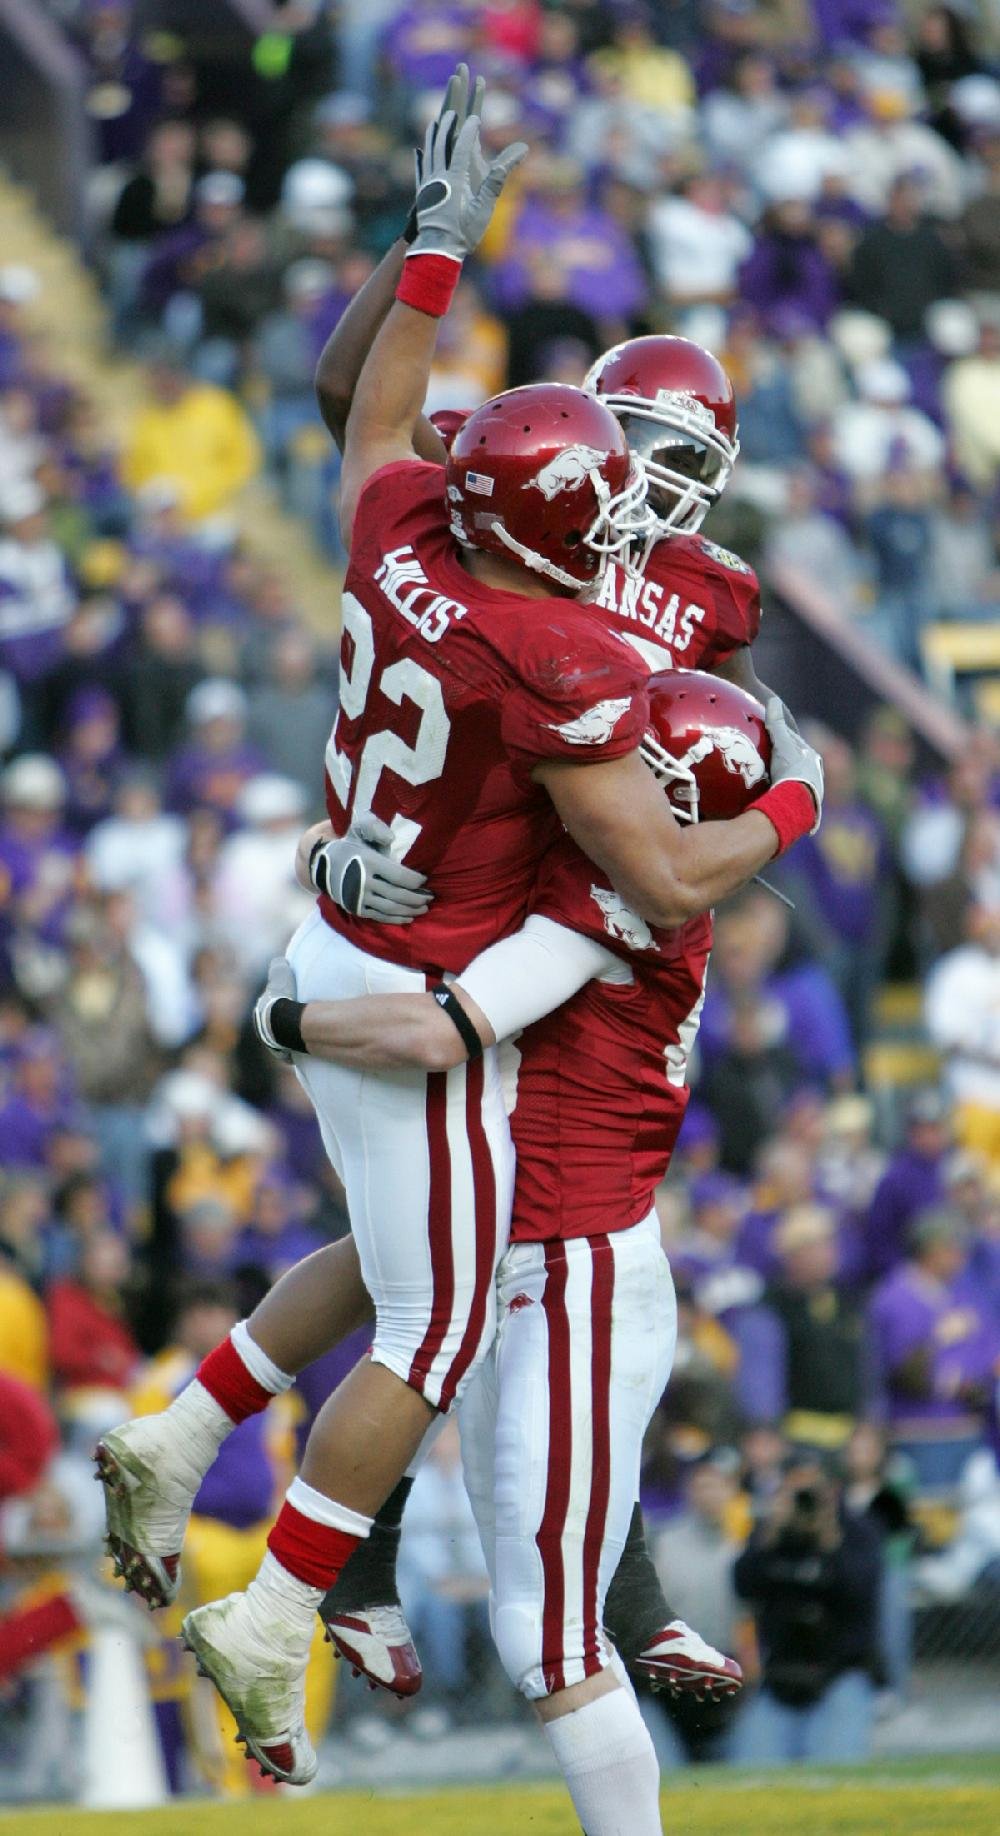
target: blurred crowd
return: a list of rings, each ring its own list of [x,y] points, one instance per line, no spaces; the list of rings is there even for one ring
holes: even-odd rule
[[[238,492],[264,466],[334,554],[336,459],[313,406],[314,361],[339,312],[400,228],[412,186],[410,147],[459,55],[492,77],[484,133],[494,146],[524,134],[533,150],[444,326],[430,405],[466,408],[506,382],[542,375],[578,381],[591,357],[631,328],[670,327],[704,339],[728,362],[739,396],[743,458],[710,530],[771,565],[808,565],[851,613],[912,662],[927,617],[995,615],[1000,373],[1000,89],[983,20],[957,6],[904,8],[883,0],[441,4],[427,0],[284,6],[240,67],[134,34],[124,0],[51,1],[87,63],[95,148],[91,242],[114,332],[144,359],[147,392],[120,443],[34,326],[35,273],[0,266],[0,1538],[6,1607],[46,1589],[63,1603],[66,1666],[96,1610],[82,1588],[99,1533],[76,1480],[97,1429],[180,1389],[201,1356],[292,1261],[347,1229],[341,1196],[298,1083],[255,1048],[248,1013],[265,969],[304,911],[292,872],[295,837],[320,811],[324,751],[336,701],[334,645],[308,630],[275,557],[262,564],[235,535]],[[914,1605],[963,1601],[1000,1577],[1000,742],[983,730],[948,770],[933,769],[894,708],[876,709],[858,752],[820,730],[828,787],[825,822],[774,874],[795,912],[756,886],[720,913],[688,1119],[659,1206],[682,1306],[677,1371],[650,1434],[643,1492],[657,1565],[679,1611],[765,1682],[736,1728],[742,1757],[833,1756],[831,1727],[867,1739],[876,1687],[907,1694]],[[453,1721],[480,1715],[488,1668],[483,1580],[451,1437],[444,1435],[414,1490],[400,1581],[428,1672],[425,1700]],[[362,1338],[305,1376],[293,1405],[238,1430],[199,1497],[188,1585],[210,1598],[251,1573],[301,1426],[361,1349]],[[870,1070],[888,982],[923,985],[917,1054],[935,1048],[940,1076],[905,1095]],[[788,1540],[818,1554],[837,1637],[817,1655],[813,1598],[795,1616],[754,1609]],[[191,1782],[182,1737],[191,1682],[164,1639],[147,1656],[171,1783]],[[655,1724],[665,1755],[706,1758],[731,1749],[723,1721],[673,1708]],[[220,1790],[249,1789],[203,1718],[196,1766]],[[37,1680],[0,1711],[0,1750],[19,1754]],[[0,1617],[0,1685],[15,1644]]]
[[[489,80],[483,138],[493,149],[522,136],[533,150],[504,199],[443,330],[430,406],[469,408],[502,385],[541,376],[578,381],[594,356],[634,330],[672,329],[697,338],[722,356],[738,390],[743,458],[725,507],[725,527],[749,560],[813,570],[817,557],[840,612],[919,669],[929,621],[993,619],[1000,603],[997,543],[1000,379],[1000,38],[988,8],[907,0],[504,0],[381,0],[279,5],[249,69],[188,59],[180,41],[144,41],[131,32],[128,0],[58,0],[88,66],[100,161],[91,186],[93,247],[114,301],[117,334],[140,349],[157,340],[182,358],[202,384],[235,388],[255,422],[267,462],[334,555],[339,541],[328,501],[337,466],[320,431],[310,384],[317,354],[348,300],[400,229],[412,186],[412,149],[457,57],[466,56]],[[155,443],[134,464],[135,482],[175,473]],[[189,514],[209,512],[192,480],[174,479]]]

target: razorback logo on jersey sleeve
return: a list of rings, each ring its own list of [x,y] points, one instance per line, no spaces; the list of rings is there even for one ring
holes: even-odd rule
[[[611,938],[618,942],[624,942],[631,950],[642,951],[658,948],[651,931],[645,920],[626,905],[620,894],[614,889],[591,884],[590,895],[602,912],[605,930]]]
[[[572,720],[563,724],[551,723],[551,729],[571,744],[588,745],[604,744],[610,739],[618,723],[631,706],[633,700],[629,697],[601,701]]]

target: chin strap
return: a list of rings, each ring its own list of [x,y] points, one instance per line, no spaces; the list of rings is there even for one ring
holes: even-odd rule
[[[520,543],[512,537],[498,518],[491,525],[492,533],[532,571],[544,574],[578,594],[591,584],[588,580],[581,581],[535,551]]]

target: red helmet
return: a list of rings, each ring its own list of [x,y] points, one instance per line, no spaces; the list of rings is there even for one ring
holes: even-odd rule
[[[666,789],[674,814],[682,821],[725,820],[742,814],[767,788],[772,748],[761,703],[736,685],[702,671],[669,670],[652,675],[648,683],[650,722],[639,748],[643,758]]]
[[[475,410],[455,436],[445,466],[452,531],[460,544],[515,559],[576,593],[596,577],[606,556],[624,552],[634,540],[651,535],[655,523],[646,503],[646,481],[642,464],[633,458],[617,420],[602,403],[568,384],[529,384],[500,394]]]
[[[666,334],[633,338],[612,348],[591,367],[582,386],[605,401],[621,422],[632,452],[645,463],[660,533],[694,533],[725,488],[739,450],[736,407],[732,385],[721,364],[713,355],[691,340]]]
[[[440,409],[430,414],[428,418],[440,436],[447,452],[450,451],[454,439],[472,411],[468,410]]]

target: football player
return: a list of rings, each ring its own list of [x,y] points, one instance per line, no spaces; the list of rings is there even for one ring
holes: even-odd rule
[[[633,453],[644,461],[656,526],[642,559],[642,577],[612,560],[603,572],[598,598],[653,668],[706,668],[731,679],[766,702],[768,691],[757,677],[749,651],[761,624],[760,587],[755,571],[738,556],[699,534],[704,518],[726,488],[739,450],[736,404],[731,382],[716,357],[690,340],[670,335],[653,335],[626,340],[595,361],[582,386],[606,402],[620,420]],[[317,398],[326,426],[342,449],[357,381],[376,336],[392,304],[416,226],[412,211],[407,227],[343,314],[322,352],[316,374]],[[452,410],[417,419],[413,443],[422,457],[441,465],[464,417]],[[468,94],[468,72],[462,65],[445,98],[444,108]],[[482,106],[482,81],[474,89],[471,108]]]
[[[561,387],[512,392],[477,410],[456,438],[446,471],[417,462],[412,444],[441,317],[465,255],[479,238],[517,149],[484,166],[474,115],[457,126],[452,109],[428,129],[415,233],[397,295],[358,381],[347,429],[341,511],[351,556],[344,596],[341,711],[328,751],[329,809],[337,833],[374,814],[391,829],[398,892],[408,928],[387,931],[361,900],[349,918],[329,896],[355,843],[317,851],[320,908],[291,946],[303,996],[415,991],[518,926],[557,817],[649,923],[672,927],[705,910],[816,823],[821,796],[813,755],[793,741],[778,705],[768,717],[785,744],[777,783],[734,821],[685,828],[675,821],[637,755],[647,711],[639,662],[576,596],[648,531],[644,479],[611,413],[595,399]],[[270,1540],[269,1554],[248,1592],[188,1616],[186,1635],[240,1720],[252,1752],[278,1777],[304,1783],[316,1769],[302,1723],[302,1677],[313,1612],[404,1470],[435,1413],[448,1407],[492,1345],[495,1321],[494,1273],[509,1223],[513,1157],[493,1054],[441,1076],[369,1074],[301,1062],[328,1149],[344,1178],[363,1274],[377,1311],[374,1351],[324,1406]],[[175,1440],[135,1423],[106,1437],[100,1451],[112,1535],[130,1579],[155,1601],[177,1588],[176,1508],[165,1506],[156,1471],[180,1441],[190,1462],[287,1376],[248,1334],[237,1331],[165,1416]],[[435,904],[421,894],[423,870],[434,870]]]
[[[594,363],[582,385],[609,405],[646,470],[656,527],[642,554],[641,570],[610,557],[596,589],[596,601],[650,668],[708,669],[767,701],[771,693],[756,675],[751,652],[761,619],[760,582],[748,563],[699,534],[705,516],[727,486],[739,449],[736,403],[731,383],[718,359],[692,341],[668,334],[627,339]],[[420,1686],[419,1662],[398,1607],[393,1575],[394,1545],[408,1482],[404,1481],[377,1519],[377,1536],[353,1559],[323,1608],[336,1648],[371,1679],[403,1694]],[[644,1633],[628,1655],[652,1682],[675,1688],[705,1681],[700,1666],[690,1671],[679,1623],[665,1601],[645,1546],[641,1515],[637,1508],[625,1556],[608,1599],[608,1621],[623,1633],[641,1625]],[[341,447],[359,370],[390,305],[414,227],[410,224],[337,324],[318,363],[317,394],[326,425]],[[337,894],[348,907],[361,896],[400,923],[406,919],[376,859],[356,851],[344,880],[338,867]],[[468,414],[445,409],[417,422],[414,445],[429,460],[443,463]],[[331,1319],[338,1317],[348,1291],[331,1257],[326,1286]],[[327,830],[317,825],[305,844],[320,858]],[[443,105],[469,82],[463,65]],[[471,107],[481,104],[482,86],[477,83]]]
[[[299,1006],[288,999],[288,965],[280,965],[258,1008],[258,1029],[272,1050],[293,1017],[310,1054],[358,1068],[444,1070],[517,1033],[519,1058],[512,1128],[517,1160],[511,1244],[498,1270],[498,1329],[492,1351],[458,1405],[464,1468],[491,1576],[491,1621],[499,1654],[514,1685],[536,1704],[583,1827],[597,1836],[624,1829],[648,1836],[660,1830],[657,1767],[633,1700],[621,1686],[602,1633],[606,1590],[622,1556],[636,1497],[643,1435],[670,1372],[677,1323],[673,1287],[654,1205],[687,1105],[686,1066],[698,1027],[711,939],[708,914],[669,931],[649,926],[565,836],[546,854],[523,930],[479,956],[450,988],[447,1008],[426,994]],[[653,676],[643,756],[682,820],[719,819],[748,807],[767,778],[771,749],[760,705],[735,687],[696,672]],[[689,1647],[717,1674],[723,1659],[688,1635]],[[725,1680],[740,1680],[730,1661]]]

